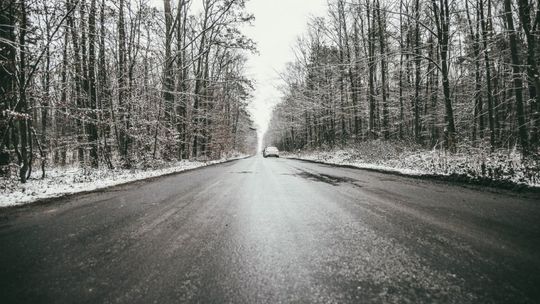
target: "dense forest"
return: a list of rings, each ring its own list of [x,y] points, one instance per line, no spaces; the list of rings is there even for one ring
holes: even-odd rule
[[[396,0],[391,1],[369,0],[330,0],[327,17],[312,18],[305,34],[299,38],[295,48],[296,58],[282,75],[283,83],[283,100],[275,109],[265,140],[266,144],[274,144],[284,150],[313,149],[351,145],[373,140],[411,143],[429,149],[441,149],[450,153],[473,147],[490,151],[517,149],[525,157],[538,156],[540,121],[540,81],[538,67],[540,63],[540,6],[536,1],[524,0]]]
[[[23,183],[30,176],[33,166],[45,171],[46,167],[72,164],[88,167],[129,168],[151,160],[214,159],[232,151],[249,152],[256,146],[256,134],[246,108],[253,91],[253,83],[245,74],[246,53],[255,51],[255,44],[241,33],[241,27],[250,23],[253,17],[245,12],[245,0],[204,0],[199,3],[189,0],[162,0],[158,9],[147,0],[1,0],[0,5],[0,164],[3,176],[15,173]]]

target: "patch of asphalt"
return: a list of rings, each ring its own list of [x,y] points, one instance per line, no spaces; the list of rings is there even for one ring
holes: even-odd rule
[[[94,193],[98,193],[108,191],[116,191],[123,187],[140,183],[147,183],[152,182],[158,179],[180,174],[211,167],[219,165],[222,165],[253,157],[254,156],[248,156],[234,159],[230,159],[222,162],[209,164],[207,165],[164,174],[130,181],[123,183],[104,187],[91,190],[88,190],[63,194],[53,197],[40,199],[26,204],[2,207],[0,208],[0,212],[9,211],[22,210],[38,206],[46,205],[57,201],[63,199],[72,197],[85,195]]]
[[[534,187],[527,185],[508,181],[489,179],[491,178],[473,178],[465,175],[455,174],[446,175],[438,174],[421,174],[417,175],[404,173],[396,170],[359,167],[358,166],[343,164],[338,164],[321,161],[300,158],[292,157],[285,157],[283,158],[288,159],[324,165],[332,167],[346,168],[350,169],[361,170],[378,173],[430,181],[437,182],[450,183],[468,188],[472,188],[476,190],[486,190],[492,192],[518,195],[522,197],[529,197],[529,196],[540,199],[540,187]]]
[[[333,186],[337,186],[343,183],[348,183],[353,184],[357,180],[350,178],[337,176],[333,175],[325,174],[318,173],[320,174],[315,174],[307,171],[301,170],[301,172],[293,175],[297,176],[311,180],[325,183],[329,184]]]

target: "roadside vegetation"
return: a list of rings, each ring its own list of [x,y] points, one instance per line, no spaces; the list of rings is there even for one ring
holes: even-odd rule
[[[46,177],[32,179],[25,183],[21,183],[15,179],[0,179],[0,207],[18,206],[42,200],[60,197],[71,194],[98,190],[114,186],[150,178],[172,174],[203,167],[228,161],[242,158],[247,156],[236,153],[231,153],[220,159],[204,161],[189,160],[169,161],[160,160],[127,169],[125,168],[118,168],[110,169],[105,167],[96,169],[90,167],[82,168],[77,164],[69,166],[56,167],[48,169]]]
[[[89,177],[94,176],[99,180],[103,175],[94,172],[122,170],[126,172],[176,167],[179,161],[207,161],[226,158],[238,153],[252,153],[258,139],[246,107],[252,97],[253,85],[245,72],[246,54],[255,51],[255,44],[241,33],[241,27],[251,22],[253,16],[245,12],[243,0],[203,0],[163,0],[157,9],[154,2],[126,0],[1,0],[0,5],[0,180],[1,191],[9,191],[13,185],[47,177],[48,172],[62,172],[63,168],[78,168]]]
[[[281,150],[342,162],[357,162],[429,173],[465,175],[481,179],[505,180],[536,185],[539,177],[540,115],[539,95],[540,90],[539,55],[540,6],[534,1],[496,1],[402,0],[390,1],[368,0],[356,1],[330,0],[327,16],[312,19],[305,34],[299,38],[295,48],[296,58],[283,73],[282,100],[275,110],[264,143],[275,145]]]
[[[517,188],[521,186],[540,187],[540,164],[530,158],[526,158],[517,150],[511,150],[501,149],[497,151],[481,148],[462,147],[453,153],[443,149],[427,150],[422,146],[405,142],[396,142],[377,140],[372,140],[356,145],[351,145],[345,148],[306,150],[299,150],[287,153],[286,157],[302,159],[332,164],[397,173],[401,174],[417,176],[443,177],[448,180],[467,182],[473,181],[480,184],[496,186],[502,186],[506,188]]]

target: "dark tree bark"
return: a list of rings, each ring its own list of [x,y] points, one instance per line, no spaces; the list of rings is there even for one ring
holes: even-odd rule
[[[186,0],[178,0],[177,15],[177,27],[176,31],[177,52],[176,56],[177,62],[177,86],[176,90],[178,94],[177,115],[178,113],[177,131],[179,135],[178,144],[178,156],[181,160],[189,157],[187,153],[187,105],[188,101],[186,97],[187,89],[188,70],[185,53],[187,22],[187,16]]]
[[[126,116],[127,111],[126,90],[127,81],[126,80],[126,63],[127,59],[126,54],[126,37],[124,15],[125,0],[119,0],[118,34],[118,96],[119,120],[120,126],[118,129],[118,137],[117,139],[119,152],[123,160],[123,166],[128,167],[130,166],[130,162],[128,154],[129,148],[129,141],[128,136],[129,122]]]
[[[474,27],[470,15],[469,0],[465,0],[465,5],[470,37],[472,41],[473,53],[474,55],[475,71],[474,114],[473,121],[474,122],[472,129],[472,141],[473,145],[477,145],[477,130],[481,142],[483,138],[484,124],[482,89],[481,65],[480,62],[481,57],[480,52],[480,36],[479,32],[480,16],[480,8],[477,6],[476,23]],[[478,129],[477,126],[476,121],[478,121]]]
[[[369,77],[368,86],[369,112],[369,138],[376,138],[375,129],[376,110],[375,97],[375,79],[376,65],[375,60],[374,31],[372,28],[371,19],[371,9],[369,4],[369,0],[366,0],[366,12],[368,44],[367,48],[368,50],[368,79]]]
[[[100,31],[97,80],[98,85],[96,95],[97,93],[97,106],[99,113],[97,116],[97,125],[100,126],[98,136],[103,139],[103,150],[102,148],[103,157],[110,169],[114,168],[111,158],[111,148],[107,140],[110,133],[110,128],[107,124],[100,125],[109,118],[114,118],[113,104],[112,103],[107,71],[105,37],[106,33],[105,28],[105,0],[102,0],[100,10]],[[118,134],[115,121],[112,119],[114,127],[116,138],[118,138]],[[109,115],[106,115],[107,111],[106,109],[109,109]]]
[[[165,59],[163,71],[163,98],[165,105],[165,116],[167,123],[167,128],[166,128],[168,137],[172,137],[173,135],[171,131],[174,130],[175,121],[174,108],[174,96],[173,92],[174,88],[174,78],[173,74],[174,60],[172,56],[172,51],[173,23],[173,19],[170,0],[164,0],[165,26]],[[172,151],[172,142],[168,141],[165,151]],[[170,158],[171,154],[164,157]]]
[[[420,26],[420,1],[416,0],[414,9],[415,15],[415,21],[414,38],[415,44],[414,48],[415,82],[414,109],[414,133],[416,142],[420,143],[422,142],[421,129],[421,120],[420,116],[421,102],[420,98],[421,70],[421,49]]]
[[[448,0],[439,0],[439,5],[437,4],[437,0],[432,0],[438,39],[440,56],[440,63],[442,76],[445,107],[445,119],[446,123],[445,130],[445,147],[451,151],[455,151],[456,147],[456,132],[454,120],[453,108],[451,98],[449,75],[449,62],[448,58],[449,48],[449,41],[450,35],[449,31],[450,23],[450,17]]]
[[[59,137],[64,138],[68,124],[68,120],[66,116],[67,110],[67,100],[68,82],[67,78],[68,64],[69,63],[68,58],[69,30],[68,32],[67,28],[63,36],[64,36],[64,40],[62,54],[61,84],[62,85],[60,99],[60,103],[62,104],[59,128]],[[64,166],[66,163],[67,153],[67,149],[63,143],[61,139],[56,140],[57,151],[59,146],[61,147],[57,154],[55,158],[59,159],[60,165]]]
[[[339,79],[340,113],[340,118],[341,126],[340,137],[341,145],[345,145],[347,141],[347,132],[345,118],[346,111],[345,102],[346,95],[345,90],[345,76],[347,70],[345,66],[346,64],[345,60],[346,52],[346,38],[345,38],[347,34],[346,29],[346,23],[344,11],[344,4],[342,0],[338,1],[338,34],[339,60],[341,67],[339,73]]]
[[[90,149],[90,162],[92,167],[97,168],[99,164],[98,148],[99,144],[97,120],[97,97],[95,68],[96,62],[96,54],[95,50],[96,36],[96,0],[91,0],[89,15],[88,26],[89,31],[88,40],[88,100],[90,113],[89,114],[88,129]]]
[[[28,112],[28,108],[26,90],[26,57],[27,53],[26,46],[27,22],[27,9],[25,1],[20,1],[19,16],[19,70],[18,79],[19,99],[16,107],[16,111],[24,116],[19,119],[18,123],[21,147],[20,150],[22,164],[19,171],[19,176],[21,183],[26,183],[28,171],[30,167],[29,161],[28,146],[32,138],[29,138],[30,122],[30,116]]]
[[[492,89],[491,70],[491,65],[490,61],[488,45],[488,41],[489,37],[487,27],[487,23],[484,17],[484,13],[483,0],[479,1],[479,7],[482,33],[483,47],[484,58],[486,77],[486,90],[488,105],[488,121],[490,133],[490,140],[491,148],[494,149],[496,142],[496,136],[494,116],[493,93]]]
[[[519,57],[517,33],[515,29],[513,20],[511,0],[504,0],[504,14],[506,21],[509,39],[513,77],[516,111],[518,126],[518,132],[523,154],[528,156],[529,152],[529,143],[528,134],[523,103],[523,83],[520,72],[521,61]]]
[[[52,25],[51,23],[55,16],[55,10],[52,11],[52,14],[49,10],[49,6],[46,2],[44,5],[46,29],[45,30],[46,37],[45,56],[45,62],[44,81],[43,79],[44,87],[44,95],[42,99],[41,106],[41,144],[45,145],[45,150],[49,145],[47,139],[48,116],[49,112],[50,102],[51,96],[50,92],[51,86],[51,73],[50,69],[51,63],[51,49],[50,44],[53,38],[52,35]],[[46,156],[41,158],[42,166],[44,167],[46,159]]]
[[[203,98],[202,94],[207,67],[205,67],[205,54],[208,26],[210,16],[211,0],[205,0],[204,18],[202,26],[203,32],[200,39],[199,45],[197,65],[196,64],[195,77],[194,99],[193,112],[193,141],[192,156],[196,158],[204,148],[202,146],[204,145],[203,132],[204,125],[203,127],[204,119],[201,117],[204,115],[203,110]]]
[[[83,112],[84,111],[85,103],[82,95],[84,87],[83,80],[83,75],[79,41],[77,31],[73,17],[70,15],[67,20],[68,26],[70,29],[73,51],[74,62],[73,63],[75,70],[74,80],[76,105],[78,112],[76,119],[78,149],[78,160],[80,164],[84,164],[84,136],[85,132],[83,127],[82,120],[85,116]],[[67,10],[74,10],[75,4],[70,0],[66,1]]]
[[[382,85],[381,89],[382,99],[383,114],[382,131],[384,139],[389,139],[390,134],[389,125],[389,121],[388,98],[387,94],[388,90],[387,70],[386,49],[386,42],[385,38],[386,32],[386,23],[381,16],[381,11],[380,4],[379,0],[377,0],[376,3],[377,20],[378,24],[379,42],[379,48],[381,59],[381,77]]]
[[[398,82],[399,90],[399,131],[398,135],[400,140],[404,139],[404,129],[403,127],[405,123],[404,112],[404,104],[403,87],[404,83],[403,80],[404,58],[404,51],[405,51],[403,38],[404,34],[403,15],[403,4],[404,6],[403,0],[400,0],[399,17],[400,30],[399,43],[400,56],[399,63],[399,78]]]
[[[361,75],[360,58],[361,56],[359,42],[360,44],[359,29],[358,20],[359,16],[355,18],[354,31],[354,38],[353,42],[354,46],[354,72],[352,73],[350,78],[353,102],[354,128],[354,133],[357,138],[362,136],[362,116],[359,111],[360,103],[360,98],[361,86],[360,79]]]

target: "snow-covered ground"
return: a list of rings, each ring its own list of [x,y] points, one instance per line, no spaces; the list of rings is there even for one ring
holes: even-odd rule
[[[233,157],[210,161],[181,161],[173,163],[162,164],[159,169],[117,169],[111,170],[106,168],[100,169],[88,169],[76,167],[53,168],[46,170],[46,179],[40,179],[41,171],[36,168],[30,180],[25,184],[20,184],[19,182],[2,180],[0,182],[5,184],[0,189],[0,207],[15,206],[30,203],[43,199],[59,197],[64,195],[95,190],[139,180],[160,176],[206,166],[232,160],[246,157],[248,155],[237,155]]]
[[[464,177],[472,180],[495,181],[507,182],[535,187],[540,187],[540,167],[537,161],[524,161],[519,152],[515,150],[503,150],[492,152],[481,149],[461,149],[456,153],[450,153],[439,150],[426,150],[414,147],[380,141],[365,142],[360,145],[340,149],[305,151],[298,151],[294,153],[283,153],[285,157],[316,161],[331,164],[351,166],[361,168],[393,172],[409,175],[431,175]]]

